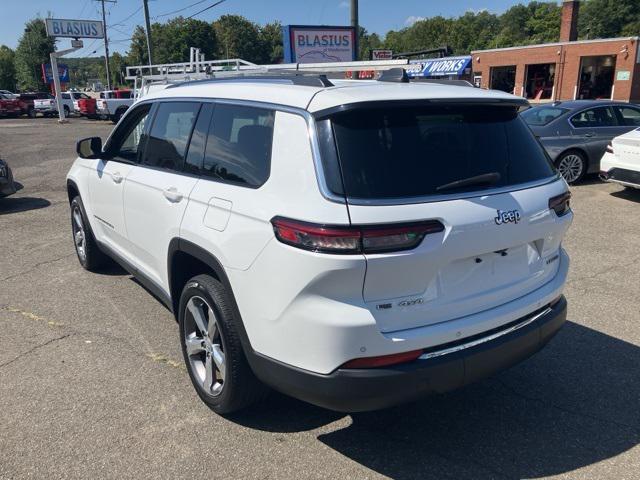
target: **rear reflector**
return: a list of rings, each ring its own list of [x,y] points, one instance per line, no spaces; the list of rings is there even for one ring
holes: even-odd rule
[[[352,369],[375,368],[394,365],[411,362],[415,360],[422,355],[423,350],[416,350],[412,351],[389,355],[373,357],[357,358],[343,364],[341,368],[348,369]]]
[[[549,200],[549,208],[555,211],[555,212],[559,217],[564,215],[570,211],[570,203],[571,195],[570,190],[560,195],[553,197]]]
[[[371,253],[377,253],[408,250],[417,247],[427,234],[440,232],[444,230],[443,224],[435,220],[399,225],[395,224],[384,226],[333,226],[319,225],[277,217],[272,220],[274,232],[280,242],[299,248],[316,252],[344,254]]]

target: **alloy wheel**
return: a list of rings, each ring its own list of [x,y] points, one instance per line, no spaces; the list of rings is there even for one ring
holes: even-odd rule
[[[224,386],[226,370],[226,362],[221,333],[214,311],[204,298],[197,296],[193,296],[188,301],[185,312],[184,339],[191,370],[202,388],[207,394],[215,396],[220,395]]]
[[[584,166],[582,158],[576,154],[569,154],[562,158],[558,165],[558,170],[568,183],[572,183],[579,179],[582,175]]]
[[[72,220],[73,234],[76,251],[82,262],[86,261],[86,235],[82,215],[79,206],[75,205],[72,211]]]

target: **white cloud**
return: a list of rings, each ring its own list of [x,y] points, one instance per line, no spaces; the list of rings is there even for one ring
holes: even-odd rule
[[[346,0],[341,0],[338,6],[340,8],[350,8],[350,1]]]
[[[417,22],[424,20],[425,20],[425,17],[419,16],[409,16],[405,21],[405,25],[410,26],[411,26]]]

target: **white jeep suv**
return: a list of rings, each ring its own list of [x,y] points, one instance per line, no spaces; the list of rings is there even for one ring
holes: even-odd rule
[[[268,76],[186,82],[149,95],[129,108],[104,145],[98,137],[78,141],[78,157],[67,176],[73,234],[80,264],[88,270],[96,270],[107,257],[117,260],[169,308],[177,318],[185,364],[200,399],[220,414],[235,411],[259,399],[269,387],[320,406],[342,411],[373,410],[459,387],[517,363],[540,349],[566,321],[566,302],[562,294],[570,261],[560,243],[572,220],[568,188],[517,112],[527,101],[512,95],[460,86],[408,83],[406,76],[389,71],[378,81],[330,81],[321,76]]]

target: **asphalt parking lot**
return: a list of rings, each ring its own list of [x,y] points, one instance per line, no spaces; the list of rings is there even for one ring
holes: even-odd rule
[[[123,270],[114,268],[98,275],[85,272],[78,264],[71,239],[65,176],[74,158],[75,138],[96,135],[107,136],[113,126],[107,122],[74,119],[65,126],[52,119],[0,119],[0,156],[8,161],[23,189],[14,196],[0,200],[0,478],[297,478],[474,478],[640,478],[640,191],[632,192],[593,179],[572,189],[575,220],[565,244],[573,260],[566,295],[569,302],[569,322],[545,350],[513,369],[459,391],[381,412],[353,415],[334,413],[274,394],[268,401],[230,419],[215,415],[197,398],[182,364],[176,323],[170,313]]]

